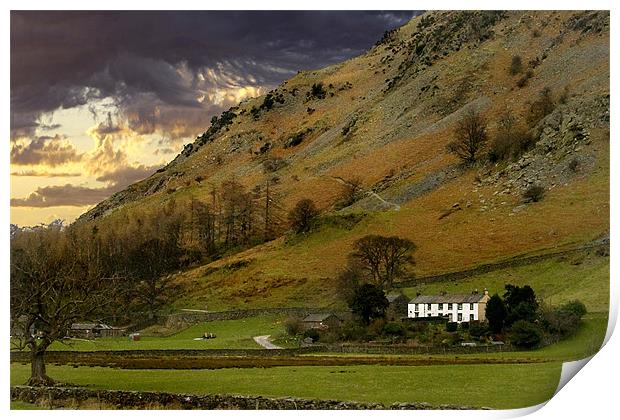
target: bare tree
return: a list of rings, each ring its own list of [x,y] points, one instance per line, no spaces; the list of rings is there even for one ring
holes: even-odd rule
[[[32,386],[53,384],[54,380],[47,376],[45,365],[45,353],[52,343],[63,340],[74,322],[84,320],[95,315],[111,301],[115,284],[114,278],[107,278],[103,275],[96,252],[91,252],[76,235],[70,235],[59,229],[41,228],[31,232],[20,232],[11,239],[11,254],[10,303],[12,338],[12,348],[21,350],[29,349],[31,357],[31,375],[27,383]]]
[[[131,232],[131,237],[126,238],[125,255],[124,265],[127,273],[133,280],[134,284],[133,291],[134,301],[137,307],[145,312],[149,320],[154,320],[157,312],[175,293],[176,289],[166,274],[175,269],[179,268],[183,251],[179,244],[182,222],[180,216],[172,207],[146,216]]]
[[[447,150],[461,159],[465,164],[470,165],[476,162],[480,153],[486,144],[487,138],[486,122],[482,116],[477,111],[470,109],[461,121],[458,122],[454,135],[455,139],[447,145]]]
[[[366,235],[355,242],[352,257],[357,258],[370,273],[375,283],[376,284],[387,289],[391,288],[394,280],[403,270],[406,264],[413,262],[411,255],[416,247],[412,242],[406,239],[394,236],[388,237],[377,235]]]
[[[262,224],[263,241],[273,240],[277,236],[282,224],[282,211],[280,194],[274,186],[274,182],[272,178],[267,178],[264,183],[255,187],[253,191],[255,199],[256,205],[260,210],[259,220]]]

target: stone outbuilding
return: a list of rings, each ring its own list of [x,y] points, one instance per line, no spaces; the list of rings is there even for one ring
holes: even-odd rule
[[[342,319],[336,315],[332,313],[320,313],[318,314],[310,314],[303,319],[302,323],[305,330],[312,329],[326,330],[332,328],[336,328],[342,324]]]
[[[389,304],[387,311],[387,315],[388,319],[393,320],[399,320],[403,318],[407,317],[407,312],[408,304],[411,299],[401,292],[396,293],[390,293],[386,295],[386,299],[388,300]]]

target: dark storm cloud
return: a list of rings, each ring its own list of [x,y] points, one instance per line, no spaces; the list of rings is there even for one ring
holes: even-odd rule
[[[13,143],[11,147],[11,163],[18,165],[35,165],[44,164],[53,167],[66,163],[78,161],[81,157],[73,145],[67,142],[64,137],[57,135],[53,137],[47,136],[43,136],[33,139],[28,145]]]
[[[354,56],[369,48],[385,31],[405,23],[415,13],[405,12],[308,11],[281,12],[19,12],[11,14],[11,136],[31,135],[41,116],[57,109],[84,105],[97,98],[112,97],[123,112],[134,116],[133,125],[145,132],[156,130],[164,132],[178,126],[180,112],[188,116],[191,129],[206,128],[210,116],[231,105],[206,101],[201,103],[196,100],[198,91],[247,85],[269,87],[275,86],[300,69],[316,68]],[[205,80],[198,77],[206,69],[211,70]],[[174,135],[189,135],[176,130]]]

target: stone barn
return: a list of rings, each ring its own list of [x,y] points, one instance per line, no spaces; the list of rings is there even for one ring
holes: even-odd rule
[[[86,338],[90,339],[94,338],[113,337],[124,336],[126,331],[125,329],[111,326],[101,323],[73,323],[68,333],[69,337],[82,338]]]
[[[302,321],[303,326],[305,330],[312,329],[326,330],[332,328],[339,327],[342,323],[342,319],[334,314],[330,313],[324,313],[320,314],[311,314],[305,317]]]

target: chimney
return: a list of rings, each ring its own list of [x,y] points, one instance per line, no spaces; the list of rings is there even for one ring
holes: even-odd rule
[[[477,288],[473,290],[472,293],[473,294],[478,294],[478,289]]]

